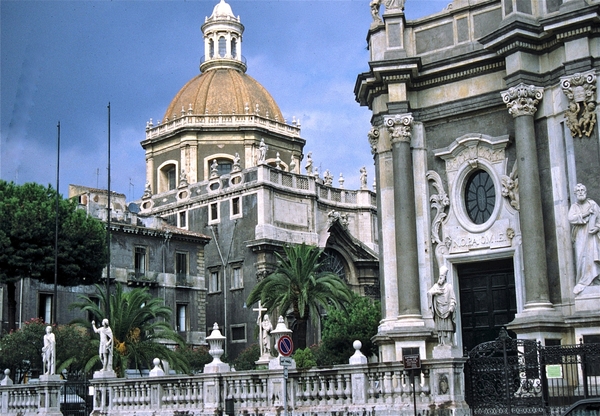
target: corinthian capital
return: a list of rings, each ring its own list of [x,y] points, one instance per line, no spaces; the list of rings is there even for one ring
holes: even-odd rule
[[[407,114],[388,116],[385,117],[385,123],[390,133],[392,143],[405,142],[410,142],[411,138],[411,131],[413,122],[413,118],[412,114],[408,113]]]
[[[504,102],[509,109],[509,113],[514,117],[525,115],[534,115],[537,110],[537,105],[543,96],[543,88],[521,83],[521,84],[510,88],[506,91],[501,92],[501,95]]]

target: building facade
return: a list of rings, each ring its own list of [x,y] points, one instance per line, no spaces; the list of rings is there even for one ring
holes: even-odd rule
[[[242,53],[242,35],[245,28],[226,2],[220,1],[202,26],[204,51],[199,74],[187,83],[175,96],[169,105],[162,120],[148,122],[145,140],[141,143],[146,155],[146,187],[144,195],[138,203],[141,215],[160,216],[178,228],[204,234],[210,237],[205,253],[207,300],[207,323],[210,328],[216,321],[227,338],[225,349],[228,356],[233,359],[244,349],[257,342],[257,305],[246,305],[245,301],[254,285],[277,267],[275,254],[286,244],[305,243],[318,246],[326,251],[330,268],[338,273],[355,292],[375,297],[379,297],[377,224],[376,217],[375,193],[366,187],[366,173],[360,190],[345,190],[341,181],[334,185],[332,176],[327,170],[322,177],[312,165],[312,154],[304,154],[305,139],[300,136],[300,121],[287,122],[276,102],[266,89],[246,73],[247,66]],[[318,328],[312,332],[310,342],[318,342]],[[277,317],[271,317],[274,328]]]
[[[599,1],[567,0],[455,0],[439,13],[411,21],[405,20],[403,0],[371,1],[373,19],[367,38],[370,53],[369,70],[358,76],[355,88],[356,101],[372,110],[372,127],[368,135],[376,167],[379,228],[381,277],[383,317],[377,337],[382,361],[402,360],[403,351],[417,349],[424,358],[458,357],[481,342],[493,340],[504,325],[512,335],[549,345],[597,342],[600,338],[600,262],[597,203],[600,199],[600,146],[596,108],[600,46],[598,32],[600,13]],[[453,320],[456,330],[453,346],[439,344],[430,290],[441,274],[446,276],[455,297]]]
[[[110,253],[110,273],[104,268],[102,282],[109,278],[111,287],[118,283],[130,288],[137,287],[146,287],[153,296],[164,300],[164,304],[172,309],[171,324],[190,345],[206,345],[206,296],[204,247],[211,240],[208,236],[168,225],[162,218],[138,215],[139,209],[136,204],[127,204],[124,194],[111,192]],[[56,292],[54,286],[29,278],[24,278],[17,285],[16,295],[18,306],[16,319],[19,326],[33,318],[41,318],[48,323],[54,323],[54,311],[56,307],[56,324],[67,324],[76,319],[87,318],[80,310],[70,308],[71,303],[80,301],[82,296],[99,299],[95,285],[58,286]],[[75,185],[69,185],[69,198],[75,200],[79,209],[107,224],[108,191]],[[0,289],[3,302],[0,306],[6,305],[5,292]],[[104,282],[99,285],[104,290]]]

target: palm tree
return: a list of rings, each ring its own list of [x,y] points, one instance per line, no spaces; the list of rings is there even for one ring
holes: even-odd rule
[[[314,246],[304,244],[284,246],[284,255],[275,252],[278,260],[276,270],[261,281],[253,288],[247,300],[247,304],[252,305],[260,300],[262,305],[267,308],[267,313],[272,313],[276,308],[282,315],[291,310],[292,315],[295,319],[293,330],[297,348],[306,348],[307,323],[310,318],[314,322],[318,322],[319,315],[319,308],[335,307],[343,309],[351,300],[351,292],[345,283],[335,273],[321,270],[321,260],[322,250]]]
[[[165,345],[163,341],[171,342],[183,347],[185,342],[170,325],[172,310],[164,305],[162,299],[155,298],[149,293],[147,288],[136,288],[125,293],[121,285],[117,284],[115,293],[110,296],[110,326],[112,330],[114,339],[114,348],[113,367],[119,376],[124,376],[125,369],[134,368],[140,371],[144,368],[151,368],[152,359],[157,358],[168,361],[171,367],[177,371],[188,373],[188,363],[178,354],[171,350]],[[79,296],[80,302],[76,302],[70,305],[70,309],[78,308],[92,315],[98,323],[108,315],[103,311],[106,304],[106,293],[97,285],[100,301],[98,302],[86,296]],[[100,359],[96,354],[88,363],[85,370],[89,371]],[[90,322],[80,319],[75,321],[89,328]]]

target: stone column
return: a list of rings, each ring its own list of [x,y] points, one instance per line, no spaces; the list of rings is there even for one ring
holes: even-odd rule
[[[410,144],[413,119],[412,114],[401,114],[403,115],[385,116],[385,123],[388,128],[392,145],[394,200],[395,209],[396,263],[396,273],[398,284],[398,313],[400,318],[421,318],[418,260],[414,181],[412,155]]]
[[[372,127],[368,135],[375,166],[375,175],[377,182],[377,190],[376,194],[378,215],[377,214],[380,264],[379,272],[382,309],[382,320],[383,326],[388,323],[395,321],[398,315],[398,300],[395,295],[398,290],[397,280],[392,277],[396,274],[394,223],[394,196],[392,172],[392,156],[386,145],[380,145],[380,132],[379,127]]]
[[[549,290],[547,276],[547,266],[545,254],[545,242],[539,173],[534,125],[534,115],[537,110],[537,105],[543,96],[543,88],[522,83],[501,93],[503,100],[509,109],[509,113],[514,117],[515,127],[515,137],[519,175],[520,221],[522,238],[525,296],[525,309],[547,308],[552,306],[549,300]]]

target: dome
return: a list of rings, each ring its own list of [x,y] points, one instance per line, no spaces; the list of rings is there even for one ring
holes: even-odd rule
[[[183,109],[187,113],[191,107],[193,114],[257,114],[283,123],[283,116],[276,102],[265,88],[253,78],[242,72],[231,68],[215,68],[199,75],[190,80],[177,94],[171,102],[163,118],[173,119],[173,115],[179,116]]]
[[[223,0],[222,0],[214,7],[211,17],[210,15],[210,19],[214,18],[227,17],[235,18],[235,16],[232,11],[231,6]]]

